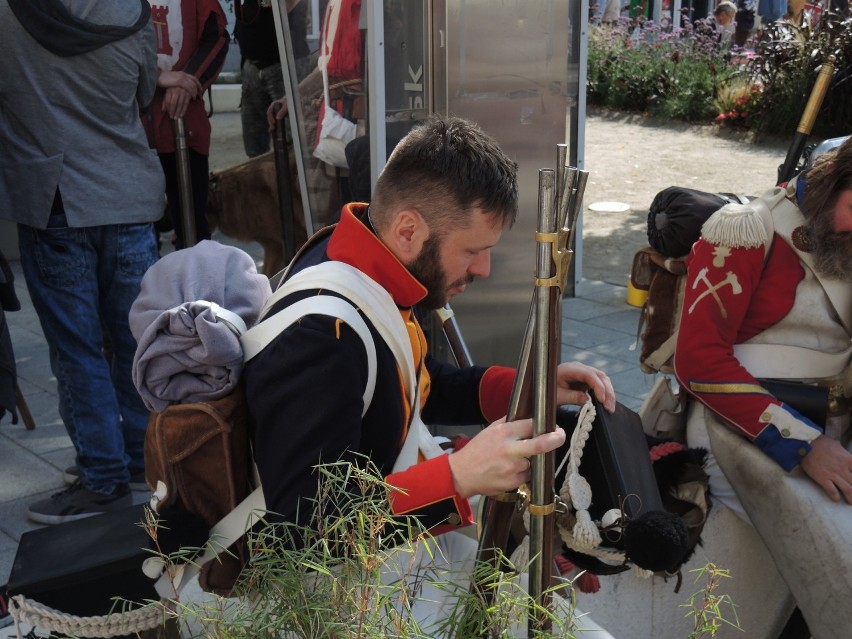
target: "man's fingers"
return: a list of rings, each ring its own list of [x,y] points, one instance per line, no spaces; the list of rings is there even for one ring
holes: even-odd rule
[[[838,491],[838,499],[835,501],[840,501],[840,496],[844,499],[847,504],[852,505],[852,485],[849,481],[843,480],[833,482],[835,486]]]

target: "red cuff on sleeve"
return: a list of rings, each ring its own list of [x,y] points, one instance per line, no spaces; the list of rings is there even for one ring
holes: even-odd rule
[[[459,519],[451,522],[456,526],[465,526],[473,523],[473,515],[469,501],[455,492],[447,454],[428,460],[418,463],[404,471],[387,476],[385,482],[401,490],[391,492],[390,503],[394,515],[414,514],[418,511],[431,510],[443,506],[448,514],[455,512]]]
[[[486,370],[480,382],[479,395],[480,406],[483,415],[489,423],[501,417],[506,415],[517,371],[513,368],[498,366],[492,366]]]

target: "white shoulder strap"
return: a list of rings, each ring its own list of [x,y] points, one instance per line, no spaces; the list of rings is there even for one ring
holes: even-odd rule
[[[304,316],[320,314],[341,319],[354,329],[364,343],[368,362],[368,378],[363,397],[364,413],[369,408],[375,388],[376,374],[376,357],[375,344],[369,329],[361,316],[352,304],[341,298],[327,295],[319,295],[306,298],[284,309],[258,324],[241,336],[244,355],[244,361],[248,361],[258,354],[286,329]]]
[[[335,292],[345,297],[357,308],[366,315],[392,351],[400,369],[406,389],[408,399],[413,402],[417,391],[417,383],[414,360],[407,329],[397,306],[388,292],[363,272],[343,262],[329,261],[302,270],[287,281],[268,299],[264,308],[260,315],[261,319],[283,297],[297,291],[312,290],[327,290]]]
[[[271,308],[282,296],[297,290],[325,289],[337,292],[351,301],[368,317],[393,353],[403,377],[412,410],[408,433],[395,462],[393,472],[399,472],[416,463],[420,454],[427,458],[432,458],[444,452],[437,444],[420,417],[419,385],[416,375],[413,354],[407,329],[398,308],[387,290],[361,271],[345,263],[330,261],[303,270],[286,282],[284,291],[277,290],[266,304]]]

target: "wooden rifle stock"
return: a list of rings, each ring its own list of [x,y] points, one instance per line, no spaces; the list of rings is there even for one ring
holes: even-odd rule
[[[830,55],[822,66],[813,87],[793,140],[789,148],[783,165],[779,168],[777,184],[781,185],[794,177],[795,171],[824,99],[834,72],[836,59],[834,55]]]

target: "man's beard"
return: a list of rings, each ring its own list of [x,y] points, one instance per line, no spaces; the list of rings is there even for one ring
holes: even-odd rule
[[[434,310],[445,306],[448,300],[448,291],[453,288],[473,282],[473,276],[469,276],[448,284],[446,274],[441,267],[440,258],[441,239],[433,234],[423,244],[419,254],[407,267],[409,271],[427,290],[426,296],[418,305],[430,310]]]
[[[852,282],[852,232],[838,232],[833,229],[833,209],[821,211],[808,221],[805,228],[808,241],[810,245],[815,268],[821,276],[846,282]]]

